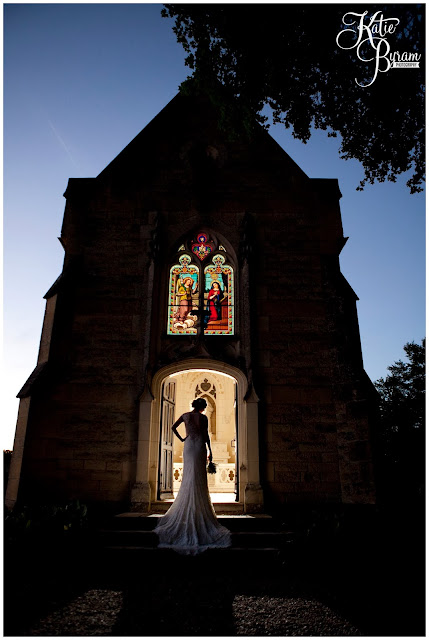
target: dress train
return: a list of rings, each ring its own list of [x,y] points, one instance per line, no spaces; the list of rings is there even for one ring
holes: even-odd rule
[[[183,456],[183,477],[180,489],[176,498],[169,510],[160,520],[154,531],[159,536],[159,548],[170,548],[180,553],[188,555],[195,555],[204,551],[209,548],[225,548],[231,545],[231,532],[220,524],[213,509],[208,488],[206,465],[207,454],[205,440],[200,432],[190,432],[185,419],[188,435],[185,440]]]

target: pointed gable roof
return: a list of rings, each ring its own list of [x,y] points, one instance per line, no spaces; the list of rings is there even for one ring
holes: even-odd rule
[[[294,181],[309,181],[308,177],[304,172],[268,133],[264,128],[258,125],[252,140],[229,140],[227,134],[219,130],[217,110],[206,96],[185,96],[179,93],[160,111],[138,135],[127,145],[97,177],[101,181],[115,181],[137,173],[143,178],[152,173],[156,165],[170,164],[173,156],[180,156],[183,149],[189,148],[190,143],[208,146],[222,144],[233,157],[237,158],[241,155],[247,155],[246,161],[256,162],[264,165],[266,172],[271,170],[276,174],[281,173],[284,179],[293,177]]]

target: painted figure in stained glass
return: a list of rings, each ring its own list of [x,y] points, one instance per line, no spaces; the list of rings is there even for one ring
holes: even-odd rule
[[[220,286],[220,284],[217,280],[212,282],[211,288],[208,294],[207,302],[208,322],[214,321],[221,320],[221,302],[223,298],[223,293]]]
[[[195,312],[198,307],[198,269],[195,265],[191,264],[191,257],[184,255],[179,258],[180,264],[172,267],[170,271],[170,297],[168,334],[185,333],[196,333],[196,325],[198,317]]]
[[[190,320],[194,321],[194,318],[191,313],[193,304],[192,297],[195,282],[190,276],[183,279],[180,278],[177,289],[177,293],[179,300],[179,306],[174,316],[176,323],[175,322],[176,329],[179,324],[183,324]],[[193,326],[192,324],[187,326]]]

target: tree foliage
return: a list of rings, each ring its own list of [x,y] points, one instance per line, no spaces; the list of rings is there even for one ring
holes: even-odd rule
[[[344,159],[356,158],[364,167],[364,177],[357,189],[362,189],[365,184],[385,180],[396,181],[398,175],[412,169],[412,175],[407,184],[412,192],[422,191],[424,171],[424,5],[345,5],[312,4],[167,4],[162,15],[175,19],[174,32],[187,53],[186,63],[194,72],[182,86],[185,91],[194,90],[208,92],[222,109],[224,126],[231,128],[241,122],[249,129],[254,121],[267,127],[266,105],[271,108],[273,121],[291,128],[294,137],[304,142],[309,140],[313,128],[325,130],[332,136],[341,135],[340,155]],[[336,42],[337,34],[345,27],[341,19],[351,10],[362,12],[368,10],[370,16],[378,11],[399,21],[394,33],[386,36],[393,51],[421,54],[420,69],[394,69],[379,73],[373,83],[375,63],[359,61],[355,49],[341,49]],[[367,59],[374,52],[367,47],[361,50]],[[222,84],[226,92],[219,94],[215,88]],[[227,101],[233,96],[233,106]]]
[[[380,489],[385,498],[397,500],[401,498],[418,498],[423,495],[425,471],[424,467],[425,451],[425,341],[420,345],[413,342],[405,344],[404,349],[409,362],[398,361],[388,367],[389,375],[376,381],[375,386],[380,396],[380,418],[377,433],[377,457]]]

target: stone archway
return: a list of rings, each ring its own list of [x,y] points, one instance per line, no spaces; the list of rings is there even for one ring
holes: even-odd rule
[[[154,375],[151,386],[145,389],[140,399],[139,429],[137,447],[136,482],[133,488],[131,498],[133,511],[149,512],[152,504],[156,502],[158,477],[161,397],[162,382],[172,374],[186,371],[203,370],[222,373],[235,379],[237,386],[237,423],[240,482],[239,487],[239,501],[246,513],[259,512],[263,510],[263,496],[260,484],[259,465],[258,398],[252,389],[249,393],[247,377],[239,369],[215,360],[190,359],[169,365],[161,369]]]

